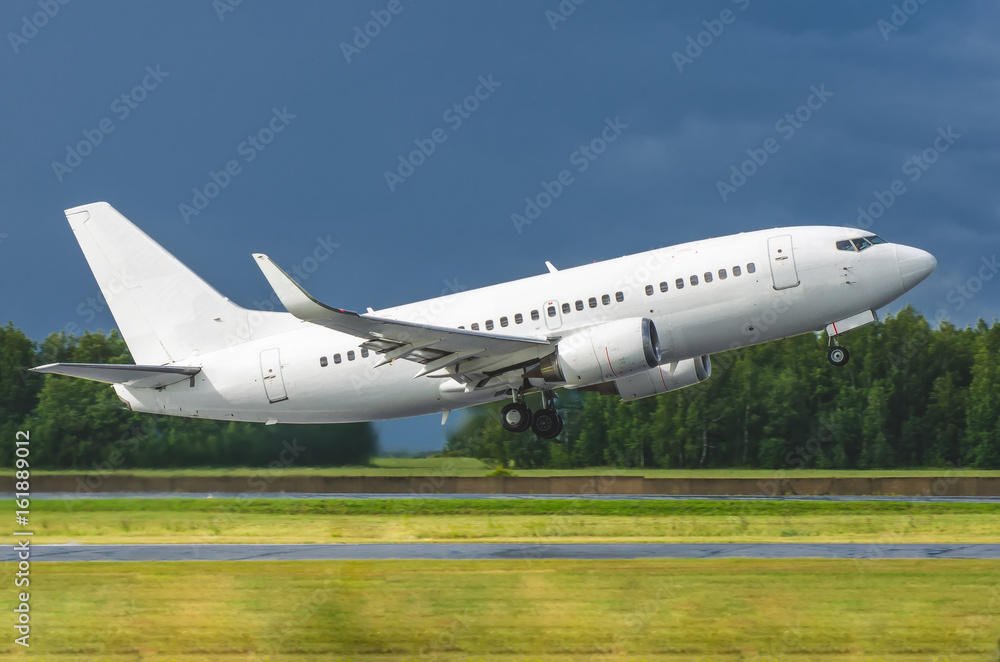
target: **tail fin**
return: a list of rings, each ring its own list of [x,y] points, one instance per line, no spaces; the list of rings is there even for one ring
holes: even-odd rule
[[[240,336],[239,330],[246,327],[248,312],[222,296],[106,202],[98,202],[66,210],[66,216],[136,363],[148,365],[164,365],[223,348]]]

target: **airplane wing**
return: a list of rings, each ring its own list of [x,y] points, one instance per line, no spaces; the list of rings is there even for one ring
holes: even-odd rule
[[[201,367],[169,366],[151,366],[120,364],[88,364],[57,363],[31,368],[32,373],[58,374],[113,384],[122,384],[139,387],[158,388],[191,378],[201,371]]]
[[[475,380],[542,357],[552,351],[553,345],[546,339],[496,334],[396,320],[329,307],[315,299],[264,254],[254,254],[258,265],[286,309],[297,318],[367,340],[362,345],[383,355],[382,365],[398,359],[405,359],[424,365],[415,378],[455,367],[451,370],[438,376],[462,376]]]

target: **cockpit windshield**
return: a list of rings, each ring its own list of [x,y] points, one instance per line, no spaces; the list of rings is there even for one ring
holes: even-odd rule
[[[884,240],[876,235],[868,235],[854,239],[839,241],[835,244],[838,250],[849,251],[863,251],[874,245],[888,243]]]

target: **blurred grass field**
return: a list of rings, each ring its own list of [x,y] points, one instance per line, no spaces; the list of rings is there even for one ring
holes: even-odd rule
[[[124,468],[107,472],[143,476],[255,476],[265,473],[269,476],[298,475],[327,476],[483,476],[492,469],[475,458],[455,457],[432,457],[428,458],[374,458],[370,466],[346,467],[226,468],[144,469]],[[600,467],[576,469],[514,469],[517,476],[639,476],[669,478],[746,478],[769,479],[779,476],[787,478],[830,477],[962,476],[971,477],[1000,477],[1000,470],[956,470],[952,468],[924,469],[832,470],[716,469],[659,469]],[[35,475],[58,474],[85,474],[94,472],[85,470],[33,471]],[[11,475],[13,469],[5,468],[3,475]]]
[[[994,659],[1000,627],[1000,561],[908,561],[764,560],[718,559],[713,560],[326,562],[45,563],[32,566],[32,636],[30,653],[5,638],[0,642],[0,658],[13,661],[235,660],[396,662],[413,660],[510,661],[630,660],[695,661],[778,660],[920,662],[928,661],[977,662]],[[4,591],[0,603],[4,613],[11,614],[14,592]]]
[[[260,543],[483,542],[565,543],[580,542],[842,542],[890,544],[903,543],[1000,543],[1000,506],[995,504],[939,503],[758,501],[544,500],[493,499],[485,500],[441,499],[180,499],[98,499],[33,501],[31,519],[35,543]]]

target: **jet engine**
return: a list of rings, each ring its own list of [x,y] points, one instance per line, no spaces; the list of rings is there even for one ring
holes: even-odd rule
[[[537,386],[552,384],[564,384],[571,387],[578,387],[617,380],[644,372],[658,365],[661,357],[659,340],[654,323],[649,318],[630,318],[605,323],[576,332],[559,341],[556,352],[543,358],[538,366],[526,373],[526,377]]]
[[[605,394],[619,394],[624,401],[636,400],[691,386],[707,380],[711,375],[711,364],[710,357],[706,355],[675,363],[661,365],[649,370],[617,380],[607,385],[608,389],[598,389]]]

